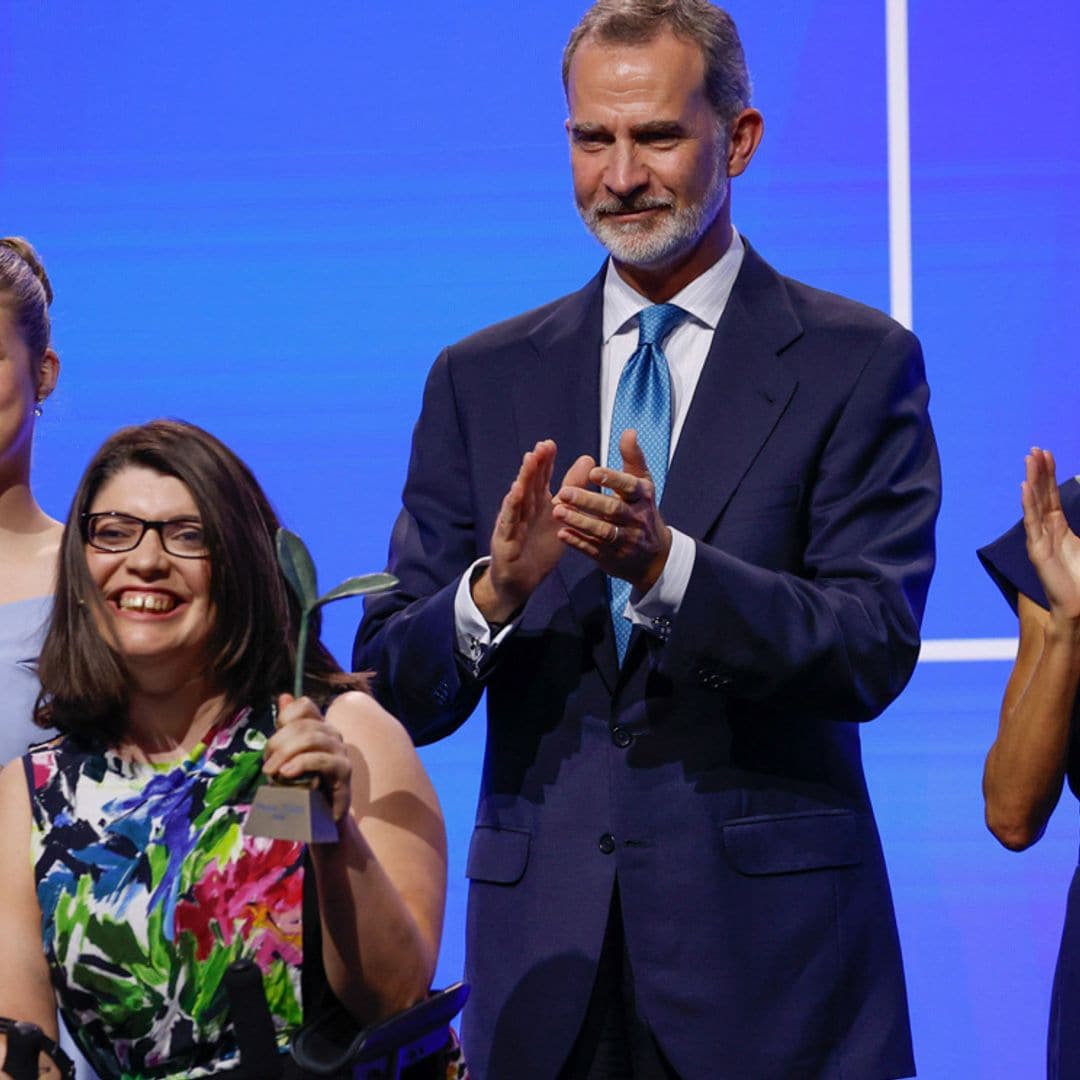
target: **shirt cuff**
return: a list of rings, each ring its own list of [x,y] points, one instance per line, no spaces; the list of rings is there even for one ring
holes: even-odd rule
[[[632,592],[624,613],[633,623],[665,641],[670,635],[672,623],[679,610],[689,584],[696,557],[696,543],[688,536],[671,527],[671,546],[664,568],[654,584],[644,595],[637,597]]]
[[[512,622],[505,624],[493,636],[490,627],[472,597],[471,583],[476,572],[490,563],[490,557],[484,557],[475,561],[465,572],[459,582],[454,601],[455,631],[457,651],[475,677],[479,677],[486,666],[488,659],[497,647],[512,631],[516,624]]]

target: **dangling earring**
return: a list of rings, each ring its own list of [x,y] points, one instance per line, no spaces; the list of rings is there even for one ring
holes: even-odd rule
[[[38,399],[35,404],[33,411],[35,417],[40,418],[43,414],[43,403],[44,399]]]

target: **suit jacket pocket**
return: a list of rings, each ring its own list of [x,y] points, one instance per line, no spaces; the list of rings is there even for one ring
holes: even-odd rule
[[[722,825],[722,834],[725,851],[736,870],[745,875],[771,875],[852,866],[861,862],[856,813],[849,810],[837,809],[762,816],[731,820]]]
[[[467,861],[466,875],[470,880],[501,884],[513,884],[520,880],[524,874],[528,859],[531,836],[528,830],[480,825],[473,830]]]

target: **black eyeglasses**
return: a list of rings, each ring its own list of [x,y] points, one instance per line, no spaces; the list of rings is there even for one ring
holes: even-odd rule
[[[148,529],[156,531],[166,552],[180,558],[204,558],[210,555],[201,521],[196,518],[178,518],[166,520],[145,520],[131,515],[110,511],[82,514],[86,542],[95,549],[110,553],[122,553],[134,550],[140,544]]]

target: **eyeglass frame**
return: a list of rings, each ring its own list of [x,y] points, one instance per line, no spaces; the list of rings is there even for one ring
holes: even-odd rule
[[[210,555],[209,547],[203,554],[188,554],[175,551],[169,548],[163,527],[180,523],[190,523],[202,526],[201,518],[185,516],[162,520],[148,520],[128,513],[110,510],[97,512],[83,512],[80,516],[83,526],[83,541],[96,551],[108,554],[124,554],[136,550],[150,530],[157,532],[163,550],[174,557],[186,559],[207,559]],[[128,547],[118,548],[107,548],[95,543],[90,537],[92,520],[103,517],[113,517],[126,519],[141,524],[141,530],[135,542]]]

